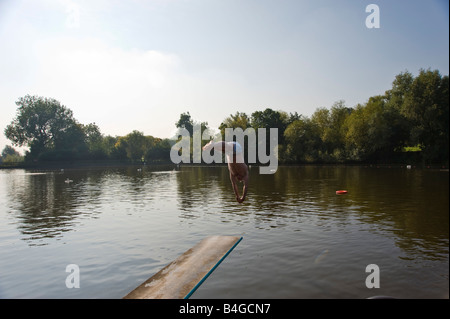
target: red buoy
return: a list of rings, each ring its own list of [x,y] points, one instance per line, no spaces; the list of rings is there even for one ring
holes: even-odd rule
[[[339,190],[335,192],[337,193],[335,194],[339,195],[343,194],[347,194],[347,190]]]

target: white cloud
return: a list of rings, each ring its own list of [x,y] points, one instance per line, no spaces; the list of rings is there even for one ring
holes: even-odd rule
[[[79,5],[71,1],[68,1],[66,8],[67,17],[65,23],[66,27],[71,28],[79,28],[80,26],[80,9]]]
[[[44,44],[38,54],[41,56],[41,73],[48,84],[62,86],[61,90],[65,91],[65,85],[70,84],[72,88],[94,88],[114,94],[110,89],[119,88],[134,91],[144,88],[162,88],[169,74],[177,67],[178,59],[175,55],[167,54],[157,51],[145,51],[136,49],[126,50],[119,48],[109,47],[94,39],[80,41],[71,39],[66,39]]]
[[[223,69],[208,69],[198,70],[194,73],[185,71],[181,57],[174,54],[154,50],[128,49],[114,47],[94,38],[80,40],[70,37],[37,42],[35,49],[35,60],[38,64],[34,72],[34,83],[30,85],[27,93],[54,98],[73,110],[75,118],[84,124],[96,122],[104,134],[123,135],[135,129],[142,131],[146,134],[162,137],[172,137],[174,125],[182,112],[189,111],[195,120],[209,122],[210,126],[218,126],[225,117],[245,107],[255,109],[259,104],[254,98],[255,92],[248,88],[245,77]]]
[[[133,122],[139,122],[144,116],[149,119],[164,115],[165,98],[169,98],[170,91],[168,87],[172,85],[177,77],[184,77],[179,73],[180,59],[175,55],[158,51],[133,49],[129,50],[108,46],[96,39],[82,40],[76,40],[71,38],[40,42],[36,50],[38,57],[39,65],[36,71],[37,80],[33,87],[33,91],[39,95],[56,98],[62,103],[73,110],[77,119],[82,123],[97,122],[103,130],[103,125],[107,127],[105,131],[114,130],[111,134],[124,134],[129,132],[133,129],[148,130],[143,127],[133,127]],[[127,127],[122,123],[128,122]],[[125,127],[120,131],[121,126]]]

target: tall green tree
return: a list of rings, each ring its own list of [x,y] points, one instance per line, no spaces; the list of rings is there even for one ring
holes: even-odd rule
[[[40,154],[41,159],[50,160],[71,160],[86,159],[89,151],[86,143],[84,130],[83,129],[83,124],[76,123],[72,125],[65,130],[64,134],[58,134],[55,138],[53,147],[49,150]]]
[[[170,160],[170,150],[172,145],[171,144],[169,139],[165,139],[155,138],[154,141],[154,145],[146,152],[145,157],[146,160],[152,162],[169,162]]]
[[[411,86],[414,80],[414,76],[410,72],[406,71],[396,75],[392,85],[392,89],[385,91],[385,96],[390,106],[402,112],[403,112],[405,101],[409,94],[411,90]]]
[[[90,157],[94,159],[107,159],[107,152],[104,146],[103,136],[101,132],[99,127],[94,123],[90,123],[82,126],[82,128],[84,135],[86,146],[88,150]]]
[[[422,150],[422,156],[424,161],[432,162],[435,161],[443,162],[448,161],[449,137],[449,98],[448,83],[449,79],[448,75],[442,76],[438,70],[427,70],[421,69],[418,76],[414,77],[410,72],[406,71],[396,76],[392,84],[392,88],[385,93],[388,105],[392,108],[392,114],[395,115],[395,121],[390,120],[390,123],[396,123],[396,133],[395,140],[404,142],[404,146],[419,146]]]
[[[388,117],[389,113],[387,111],[385,100],[383,96],[375,96],[368,99],[370,100],[365,105],[364,111],[367,127],[367,145],[366,147],[368,152],[366,155],[370,158],[375,159],[385,159],[389,158],[394,150],[392,145],[393,129],[393,123],[388,122]]]
[[[140,162],[144,159],[144,155],[147,150],[147,143],[146,138],[143,133],[135,130],[125,136],[119,137],[115,147],[121,151],[125,151],[127,158],[133,162]]]
[[[359,104],[347,118],[344,124],[344,128],[346,139],[345,143],[349,159],[354,160],[393,161],[396,157],[395,153],[400,152],[406,141],[408,132],[406,123],[398,108],[391,105],[384,95],[369,97],[368,102],[363,105]]]
[[[26,95],[17,101],[18,108],[16,116],[10,124],[4,130],[5,135],[14,145],[30,147],[30,152],[36,157],[44,151],[54,149],[57,143],[62,141],[66,133],[76,130],[77,123],[74,118],[72,111],[55,99]]]
[[[106,156],[110,159],[117,160],[126,159],[126,152],[120,153],[119,151],[116,147],[116,143],[117,143],[119,138],[120,137],[116,136],[107,135],[102,138],[101,147]]]
[[[242,112],[236,112],[234,115],[232,114],[228,117],[224,119],[222,123],[220,124],[219,129],[221,133],[223,137],[225,133],[225,128],[241,128],[245,131],[249,126],[250,128],[250,120],[246,113]]]
[[[189,112],[187,112],[181,114],[179,119],[175,124],[177,128],[183,128],[187,130],[189,132],[190,136],[193,136],[193,132],[194,122]]]
[[[353,111],[346,120],[345,124],[346,128],[346,144],[347,152],[349,155],[349,159],[358,161],[366,158],[369,153],[368,144],[369,139],[368,132],[368,122],[366,113],[363,104],[358,104]]]
[[[345,106],[345,102],[341,100],[334,103],[331,109],[323,108],[317,109],[312,115],[311,120],[317,127],[321,142],[319,148],[319,157],[324,161],[342,161],[346,159],[345,148],[345,128],[344,124],[346,119],[351,113],[352,109]]]
[[[290,123],[284,132],[284,136],[286,140],[286,144],[285,161],[299,163],[308,163],[317,161],[319,158],[319,151],[321,140],[319,127],[310,119],[306,117],[301,117],[301,118]]]
[[[428,162],[436,161],[440,158],[448,158],[449,138],[449,76],[442,77],[438,71],[425,70],[421,69],[419,74],[412,82],[408,93],[405,99],[402,110],[407,119],[411,121],[412,127],[410,138],[413,144],[420,144],[423,148],[424,156],[424,160]]]
[[[255,130],[256,132],[258,128],[265,128],[267,136],[266,138],[267,144],[269,141],[269,128],[278,128],[278,144],[281,145],[285,144],[284,137],[284,132],[288,124],[288,119],[287,115],[279,111],[275,111],[270,108],[267,108],[263,111],[256,111],[251,114],[251,120],[250,118],[251,125]]]

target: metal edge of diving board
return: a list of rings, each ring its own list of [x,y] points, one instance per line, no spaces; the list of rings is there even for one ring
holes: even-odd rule
[[[189,299],[192,295],[203,283],[240,242],[244,238],[237,236],[210,236],[205,238],[177,258],[122,298],[125,299]]]

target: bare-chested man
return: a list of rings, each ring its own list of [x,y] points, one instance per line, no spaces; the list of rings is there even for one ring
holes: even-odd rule
[[[211,141],[203,147],[203,150],[210,150],[213,148],[217,149],[223,153],[225,153],[227,157],[228,166],[230,174],[230,179],[232,183],[233,189],[236,196],[236,200],[240,203],[244,201],[248,191],[249,175],[248,168],[244,161],[242,148],[240,144],[236,142],[215,142]],[[238,181],[244,183],[243,190],[243,194],[240,198],[237,185]],[[230,149],[230,151],[226,151],[227,145]]]

